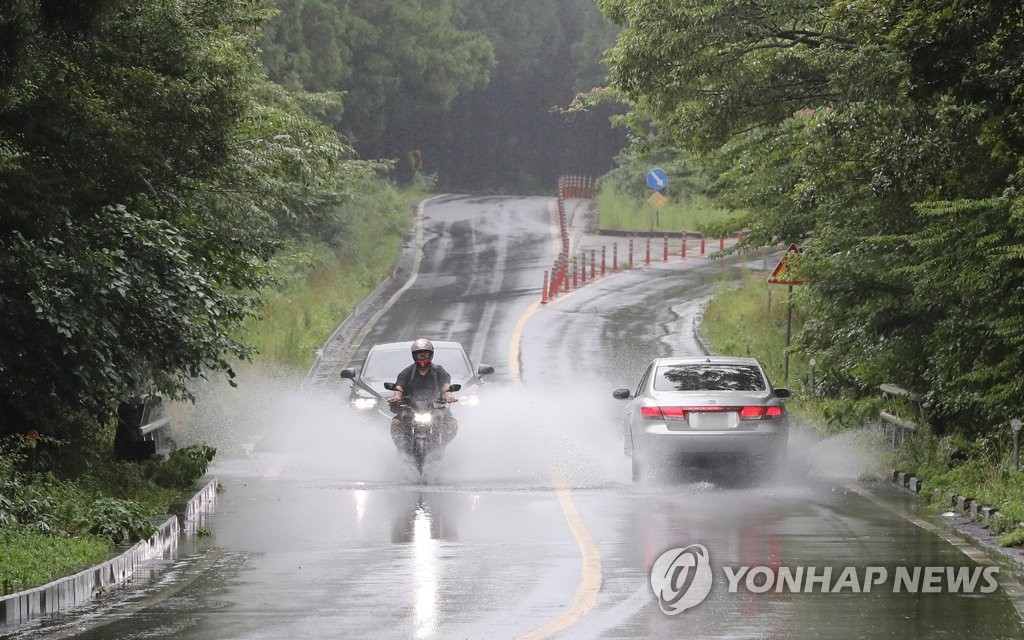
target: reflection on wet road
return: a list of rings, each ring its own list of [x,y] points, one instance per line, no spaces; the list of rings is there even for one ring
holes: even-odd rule
[[[523,636],[561,617],[575,598],[582,572],[581,552],[552,484],[552,471],[558,471],[600,555],[602,576],[595,604],[556,637],[601,638],[665,637],[757,638],[1020,637],[1016,614],[1001,591],[989,596],[873,593],[728,593],[722,567],[831,567],[962,566],[972,564],[956,548],[844,487],[856,479],[855,448],[842,441],[795,440],[794,467],[786,480],[771,486],[750,485],[728,472],[691,469],[658,483],[634,485],[602,399],[594,392],[567,392],[556,401],[513,404],[528,392],[505,385],[491,390],[497,407],[469,420],[440,466],[422,484],[396,459],[387,434],[373,421],[355,421],[328,404],[301,397],[280,429],[289,433],[269,451],[219,463],[216,472],[224,487],[208,525],[215,535],[182,544],[181,553],[209,563],[209,570],[188,574],[187,562],[167,576],[177,591],[155,590],[149,605],[122,618],[115,609],[94,618],[104,625],[77,634],[84,638],[192,638],[199,639],[309,637],[510,638]],[[706,545],[717,571],[708,600],[676,617],[663,614],[650,585],[650,569],[661,552],[695,543]],[[909,497],[883,491],[883,498],[903,510],[911,509]],[[570,424],[565,411],[581,419]]]
[[[554,636],[560,638],[1021,638],[1017,609],[1002,589],[992,594],[894,593],[888,587],[865,592],[729,592],[728,572],[747,567],[831,568],[976,566],[957,547],[898,515],[914,511],[912,498],[881,487],[874,489],[891,511],[847,488],[870,465],[865,446],[848,437],[819,440],[797,433],[791,443],[791,468],[785,479],[765,487],[743,479],[741,469],[682,471],[651,483],[632,484],[612,388],[633,385],[650,357],[694,352],[692,319],[718,282],[743,270],[700,261],[617,274],[539,310],[522,326],[521,382],[510,375],[509,344],[518,321],[534,302],[543,271],[551,262],[547,199],[482,198],[446,200],[426,210],[423,272],[365,339],[363,349],[376,342],[427,337],[462,341],[475,361],[493,363],[498,371],[475,407],[455,407],[461,430],[442,461],[421,481],[395,453],[384,415],[356,416],[348,411],[342,386],[297,394],[294,376],[245,371],[239,388],[205,396],[200,436],[220,448],[214,471],[224,487],[208,523],[211,538],[188,538],[179,545],[179,558],[154,572],[154,581],[90,608],[88,615],[51,621],[22,637],[242,639],[319,638],[506,638]],[[664,552],[696,543],[706,547],[715,579],[707,600],[677,615],[665,615],[651,585],[651,567]],[[584,538],[594,547],[598,562],[589,567]]]

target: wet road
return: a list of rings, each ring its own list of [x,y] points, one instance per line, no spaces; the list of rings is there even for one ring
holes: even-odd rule
[[[478,407],[455,407],[462,428],[442,462],[422,483],[396,458],[384,417],[358,418],[339,408],[347,382],[298,395],[283,375],[261,374],[228,403],[232,419],[200,414],[204,434],[221,449],[214,470],[224,488],[207,523],[211,537],[186,539],[149,583],[89,609],[88,616],[55,621],[23,637],[246,639],[267,638],[1019,638],[1023,636],[1012,571],[1001,566],[1002,587],[990,594],[892,593],[897,567],[986,567],[994,561],[981,553],[965,554],[948,534],[913,516],[913,498],[881,488],[865,494],[855,480],[869,462],[848,437],[819,441],[798,434],[791,443],[793,467],[783,481],[762,487],[728,473],[692,470],[653,484],[632,484],[610,388],[633,385],[648,359],[661,355],[697,352],[692,317],[719,283],[744,269],[696,260],[616,274],[546,306],[536,305],[543,270],[550,266],[554,249],[547,198],[438,199],[424,209],[422,258],[415,279],[369,331],[355,360],[374,342],[427,337],[462,341],[473,359],[496,367]],[[650,571],[662,552],[695,544],[706,547],[714,580],[707,600],[677,615],[664,614],[650,583]],[[815,588],[752,593],[764,583],[740,581],[732,594],[727,572],[740,567],[793,568],[831,568],[833,585],[844,568],[885,568],[889,576],[867,593],[849,587],[830,594]]]

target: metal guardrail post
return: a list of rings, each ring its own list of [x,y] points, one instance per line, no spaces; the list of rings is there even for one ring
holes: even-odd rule
[[[157,454],[164,452],[170,448],[170,439],[169,435],[170,417],[164,417],[139,427],[138,431],[141,441],[152,441],[154,444],[154,449]]]
[[[114,443],[115,453],[119,458],[129,460],[143,460],[155,454],[166,453],[171,445],[169,430],[171,422],[164,409],[162,397],[154,396],[143,398],[133,398],[122,402],[118,410],[118,425]]]
[[[885,424],[892,425],[892,446],[897,446],[902,443],[905,436],[904,431],[917,431],[919,425],[912,421],[901,418],[885,410],[879,412],[879,418],[883,424],[883,429]],[[878,386],[882,392],[883,399],[900,396],[906,397],[919,406],[923,399],[922,394],[909,391],[893,384],[882,384]]]

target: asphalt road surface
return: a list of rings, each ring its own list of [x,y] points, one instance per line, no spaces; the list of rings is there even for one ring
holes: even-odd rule
[[[816,439],[797,432],[791,442],[792,469],[768,486],[744,477],[743,469],[684,469],[648,483],[632,484],[611,388],[632,385],[653,356],[700,353],[692,330],[702,305],[722,282],[738,277],[749,265],[693,258],[610,275],[548,305],[538,305],[540,284],[555,252],[548,198],[450,198],[432,200],[423,208],[421,261],[350,352],[354,364],[372,343],[421,337],[462,341],[474,362],[496,366],[476,407],[455,406],[461,430],[442,461],[421,481],[395,453],[384,415],[357,416],[344,405],[347,384],[333,373],[299,394],[287,373],[248,372],[240,390],[216,392],[199,400],[223,409],[198,413],[204,436],[220,447],[214,470],[224,489],[204,525],[212,535],[183,539],[174,557],[156,565],[149,578],[74,615],[48,621],[20,634],[24,637],[243,639],[318,638],[1006,638],[1022,638],[1020,589],[1014,569],[974,549],[915,511],[913,499],[883,486],[869,487],[856,482],[871,460],[855,438]],[[698,544],[703,564],[671,564],[678,551]],[[975,578],[973,594],[949,586],[946,570]],[[690,571],[677,581],[651,580],[674,567]],[[335,372],[346,361],[323,364]]]

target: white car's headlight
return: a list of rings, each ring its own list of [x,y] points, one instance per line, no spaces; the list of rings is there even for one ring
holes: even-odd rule
[[[353,407],[358,410],[366,410],[375,408],[378,401],[376,398],[358,397],[352,400]]]

